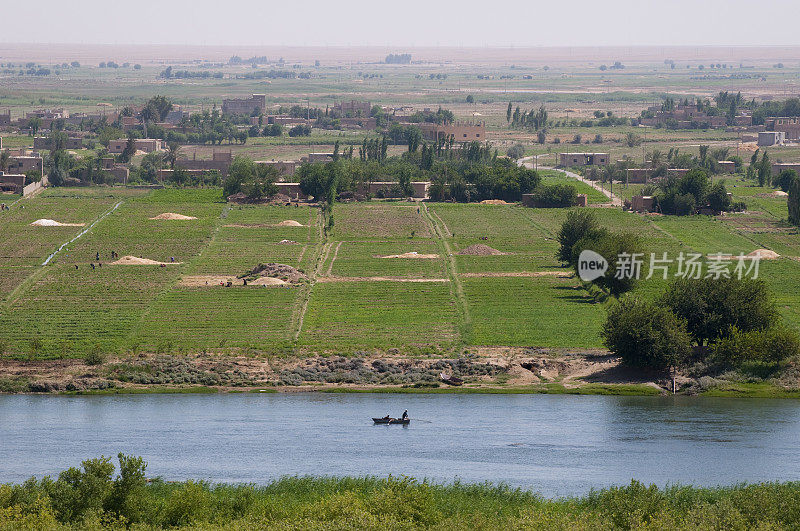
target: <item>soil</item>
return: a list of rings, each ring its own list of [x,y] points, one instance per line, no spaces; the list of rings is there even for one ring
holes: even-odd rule
[[[502,200],[494,199],[491,199],[487,200],[483,200],[479,203],[481,204],[498,205],[507,205],[512,204]]]
[[[153,220],[195,220],[198,218],[191,216],[187,216],[175,213],[163,213],[156,216],[148,219]]]
[[[215,275],[193,275],[180,278],[178,285],[185,287],[219,287],[226,286],[228,282],[235,286],[243,286],[243,280],[239,279],[235,276]],[[248,282],[248,285],[260,285],[281,286],[287,283],[279,278],[266,277],[262,277]]]
[[[32,226],[55,227],[81,227],[85,226],[85,223],[62,223],[54,220],[48,219],[39,219],[29,224]]]
[[[398,258],[403,259],[434,259],[439,258],[439,254],[421,254],[415,251],[400,254],[380,256],[378,256],[379,258],[392,259]]]
[[[184,262],[162,262],[154,260],[139,257],[131,256],[125,256],[115,261],[110,263],[110,265],[159,265],[157,266],[166,265],[178,265]]]
[[[286,283],[296,284],[308,278],[303,272],[289,265],[276,263],[271,263],[263,264],[259,264],[250,271],[236,278],[247,279],[249,283],[269,283],[270,281],[261,279],[267,277],[275,279],[280,279]]]
[[[568,271],[522,271],[520,272],[493,272],[465,273],[459,274],[460,277],[471,278],[519,277],[529,277],[534,278],[551,276],[561,278],[568,278],[572,277],[573,273]]]
[[[460,255],[485,256],[492,256],[503,255],[508,254],[483,244],[474,244],[463,249],[455,254]]]
[[[285,391],[319,390],[328,388],[361,389],[419,384],[429,387],[443,387],[437,376],[441,371],[463,378],[465,388],[495,388],[533,386],[558,382],[570,390],[589,383],[612,384],[644,384],[666,392],[671,382],[626,369],[620,365],[619,359],[603,350],[576,352],[515,347],[473,347],[467,355],[452,359],[438,357],[429,359],[401,356],[395,349],[359,357],[316,357],[303,359],[267,358],[212,352],[195,355],[156,355],[144,353],[111,359],[99,366],[88,365],[82,360],[56,360],[44,361],[0,360],[0,374],[17,385],[7,392],[55,392],[118,388],[146,388],[151,385],[176,387],[199,384],[217,387],[221,390],[272,387]],[[130,369],[139,365],[159,369],[145,372]],[[142,375],[159,375],[154,379],[143,381]],[[192,382],[187,382],[186,375],[192,375]]]
[[[325,277],[318,277],[316,281],[321,283],[344,282],[377,281],[403,282],[414,283],[434,283],[449,282],[449,279],[443,278],[416,278],[394,277],[383,277],[379,276],[369,277],[346,277],[329,276]]]
[[[745,255],[744,254],[744,259],[753,259],[759,256],[761,260],[772,260],[780,258],[780,254],[768,249],[758,249]],[[710,259],[733,260],[737,260],[741,257],[737,255],[709,255],[706,257]]]
[[[299,227],[303,227],[304,225],[294,220],[286,220],[276,224],[276,226],[282,226]]]

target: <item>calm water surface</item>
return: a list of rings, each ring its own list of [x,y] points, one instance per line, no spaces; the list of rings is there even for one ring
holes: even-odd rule
[[[19,482],[31,476],[52,475],[87,458],[121,452],[143,456],[148,463],[148,475],[174,479],[196,478],[214,481],[264,483],[283,475],[406,475],[438,481],[503,482],[553,496],[582,494],[593,488],[626,483],[633,479],[660,484],[726,485],[745,481],[800,480],[800,403],[788,400],[711,399],[680,397],[634,397],[517,395],[230,394],[226,395],[144,395],[85,397],[39,396],[0,396],[0,482]],[[370,416],[400,415],[407,408],[412,418],[410,426],[373,426]]]

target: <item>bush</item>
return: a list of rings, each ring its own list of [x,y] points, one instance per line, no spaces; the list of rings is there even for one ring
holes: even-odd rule
[[[740,366],[744,363],[756,361],[774,364],[790,358],[797,357],[800,352],[800,338],[796,331],[781,326],[777,326],[764,330],[752,330],[748,332],[744,332],[733,326],[727,336],[722,338],[714,345],[711,356],[711,361],[720,368],[735,368]]]
[[[625,365],[662,371],[679,365],[689,356],[691,339],[686,327],[686,322],[680,319],[668,309],[660,305],[644,301],[634,297],[627,297],[611,307],[601,333],[605,345],[610,351],[619,356]]]
[[[686,320],[688,329],[694,341],[701,346],[714,342],[727,335],[731,329],[735,328],[744,332],[769,329],[777,318],[777,310],[774,302],[768,292],[766,284],[761,280],[729,278],[705,279],[679,278],[672,282],[658,302],[669,308],[679,317]]]
[[[101,365],[105,362],[106,357],[99,345],[96,345],[85,355],[84,360],[87,364],[92,366]]]
[[[525,147],[521,144],[516,144],[507,150],[507,156],[512,159],[517,160],[523,157],[525,152]]]
[[[774,181],[774,185],[780,188],[784,192],[788,193],[794,180],[798,178],[797,172],[793,169],[788,169],[782,171],[779,175]]]
[[[577,200],[577,194],[576,190],[573,186],[565,184],[557,184],[553,185],[541,185],[534,190],[532,194],[534,202],[539,206],[543,207],[562,208],[574,206]]]

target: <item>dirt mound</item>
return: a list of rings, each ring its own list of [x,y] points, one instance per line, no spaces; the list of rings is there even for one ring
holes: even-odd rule
[[[286,220],[276,224],[276,226],[280,226],[299,227],[303,227],[304,225],[294,220]]]
[[[32,226],[57,227],[65,227],[63,226],[72,227],[81,227],[86,225],[83,223],[62,223],[54,220],[48,219],[39,219],[29,224]]]
[[[280,244],[297,244],[297,242],[292,240],[284,239],[278,242]]]
[[[440,256],[437,254],[421,254],[415,251],[400,254],[381,256],[378,258],[395,259],[393,258],[410,259],[434,259]]]
[[[293,267],[285,264],[273,263],[262,264],[262,263],[253,268],[251,271],[237,277],[240,279],[247,279],[249,283],[257,283],[260,281],[266,284],[268,281],[260,279],[267,277],[282,280],[289,283],[296,283],[308,278],[304,273]]]
[[[490,199],[488,200],[484,200],[480,201],[480,204],[497,205],[506,205],[511,204],[503,200],[494,199]]]
[[[758,256],[762,259],[770,260],[775,259],[781,258],[779,254],[771,250],[767,249],[758,249],[746,255],[748,257],[754,258]]]
[[[182,262],[164,262],[132,256],[123,256],[123,257],[109,264],[114,265],[176,265],[184,263]]]
[[[474,244],[463,249],[455,254],[461,255],[484,256],[492,256],[502,255],[507,254],[495,249],[483,244]]]
[[[163,213],[148,219],[153,220],[194,220],[198,218],[191,216],[187,216],[175,213]]]

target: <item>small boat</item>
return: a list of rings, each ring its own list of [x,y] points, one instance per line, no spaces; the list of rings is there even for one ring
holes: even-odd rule
[[[464,383],[463,380],[457,377],[443,373],[440,373],[440,377],[441,381],[449,385],[460,386]]]
[[[403,419],[393,418],[387,418],[371,418],[375,424],[399,424],[406,425],[410,423],[410,418]]]

